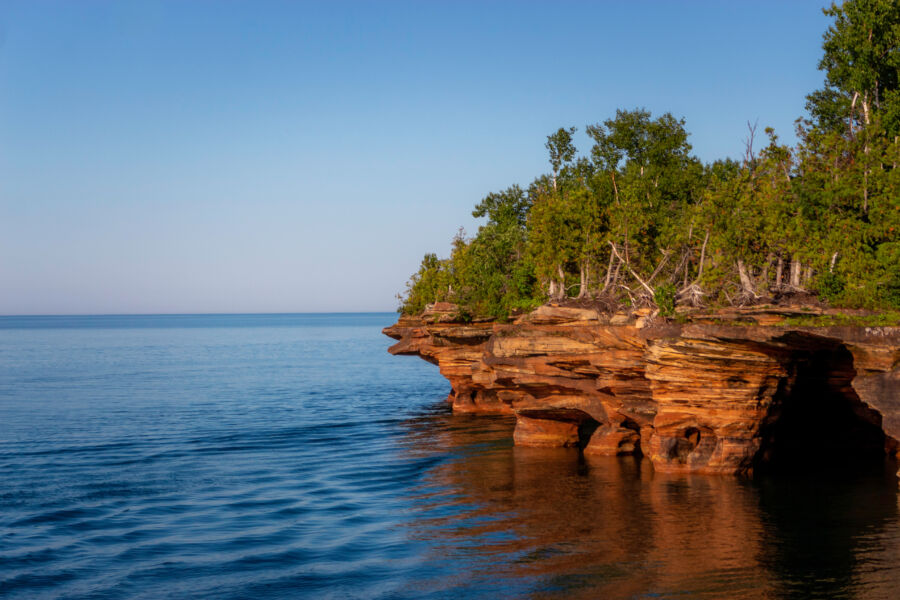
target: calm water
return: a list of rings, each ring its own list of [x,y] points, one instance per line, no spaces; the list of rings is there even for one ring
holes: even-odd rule
[[[413,357],[389,357],[380,329],[394,320],[393,314],[352,315],[172,316],[0,318],[0,597],[9,598],[425,598],[900,597],[900,528],[896,480],[880,474],[835,479],[823,476],[749,481],[723,477],[662,476],[634,459],[583,460],[577,452],[512,448],[510,419],[451,416],[442,401],[449,389],[435,367]]]

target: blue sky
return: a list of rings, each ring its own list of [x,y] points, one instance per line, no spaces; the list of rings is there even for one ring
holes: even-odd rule
[[[826,20],[819,1],[422,2],[53,2],[0,2],[0,314],[365,311],[394,310],[397,294],[426,251],[446,254],[457,227],[478,228],[470,211],[483,195],[546,172],[545,136],[561,126],[583,126],[610,118],[617,108],[643,107],[685,118],[695,153],[704,160],[740,155],[748,120],[775,127],[784,140],[793,140],[793,121],[803,114],[804,96],[823,82],[817,64]]]

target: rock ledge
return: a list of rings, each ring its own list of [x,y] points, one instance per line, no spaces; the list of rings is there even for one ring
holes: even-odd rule
[[[736,474],[798,460],[819,468],[839,459],[898,458],[900,442],[900,327],[785,327],[784,318],[809,314],[809,309],[740,309],[689,318],[682,324],[666,321],[647,311],[607,316],[591,309],[545,306],[505,324],[487,321],[458,323],[455,306],[440,302],[417,317],[403,316],[383,333],[399,341],[388,350],[393,354],[417,355],[437,365],[453,387],[448,399],[456,412],[517,415],[516,445],[581,446],[586,454],[644,454],[658,470]]]

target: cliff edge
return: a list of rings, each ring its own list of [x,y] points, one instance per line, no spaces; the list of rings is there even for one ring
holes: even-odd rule
[[[399,341],[388,350],[393,354],[416,355],[438,366],[453,388],[448,398],[455,412],[515,414],[517,421],[514,436],[516,445],[583,447],[585,454],[644,454],[658,470],[736,474],[796,464],[827,468],[839,461],[849,463],[900,458],[900,327],[824,326],[788,326],[791,316],[807,315],[811,309],[783,308],[736,309],[682,318],[680,323],[654,316],[646,309],[612,316],[593,309],[547,305],[507,323],[456,321],[456,306],[439,302],[418,316],[403,316],[383,333]]]

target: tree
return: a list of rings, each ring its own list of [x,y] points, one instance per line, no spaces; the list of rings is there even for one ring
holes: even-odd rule
[[[412,276],[407,284],[407,290],[405,296],[400,297],[401,303],[399,311],[408,314],[415,314],[421,312],[428,304],[445,299],[450,290],[450,279],[447,267],[447,261],[439,260],[436,254],[428,253],[423,258],[418,271]]]
[[[841,127],[852,134],[855,130],[870,123],[874,112],[882,113],[884,126],[889,137],[900,134],[900,4],[894,0],[846,0],[840,5],[834,3],[822,11],[835,19],[823,36],[823,56],[818,66],[826,75],[825,87],[809,95],[807,107],[814,120],[824,129],[831,130]]]
[[[612,200],[609,204],[609,236],[607,240],[613,257],[609,269],[624,269],[639,286],[636,290],[625,284],[617,284],[635,300],[639,298],[652,299],[655,294],[651,284],[655,278],[661,276],[679,245],[683,222],[697,198],[696,194],[702,177],[702,164],[690,155],[691,148],[683,122],[666,113],[655,119],[644,108],[631,111],[618,110],[614,118],[587,128],[588,134],[596,141],[591,152],[595,169],[601,180],[612,186]],[[675,267],[687,268],[680,260]]]
[[[549,153],[549,158],[552,168],[552,180],[553,188],[556,189],[558,177],[562,168],[570,163],[574,158],[577,151],[573,143],[572,137],[576,130],[575,126],[568,128],[559,128],[555,133],[548,136],[545,146]]]
[[[529,234],[531,255],[535,260],[538,277],[547,285],[548,295],[551,299],[558,300],[566,297],[566,282],[565,265],[574,258],[574,253],[579,244],[575,237],[578,232],[571,226],[572,215],[571,188],[572,163],[577,153],[572,137],[577,128],[561,128],[548,136],[544,147],[548,150],[552,173],[549,177],[540,177],[530,186],[529,191],[534,209],[529,220]]]
[[[525,226],[532,199],[518,186],[514,185],[500,192],[488,194],[475,208],[472,213],[475,218],[487,217],[486,221],[471,240],[457,238],[450,261],[456,283],[456,292],[453,298],[466,312],[504,319],[514,310],[530,307],[534,304],[535,284],[534,267],[525,251],[526,237]]]
[[[684,121],[666,113],[654,118],[647,109],[618,110],[612,118],[585,128],[594,143],[588,156],[578,156],[572,127],[559,129],[545,138],[551,172],[537,176],[526,191],[515,185],[483,197],[472,214],[485,220],[473,238],[457,235],[449,259],[427,254],[408,285],[402,309],[414,313],[435,300],[450,299],[468,313],[502,318],[541,301],[564,299],[577,276],[580,299],[596,293],[606,301],[656,306],[670,315],[676,303],[748,303],[776,294],[816,292],[833,304],[856,307],[900,307],[900,31],[900,2],[889,0],[847,0],[824,11],[835,20],[824,36],[821,68],[825,73],[825,87],[807,96],[810,119],[798,121],[798,145],[792,148],[781,143],[773,130],[767,128],[768,144],[758,152],[752,147],[756,126],[751,126],[743,163],[725,159],[704,166],[692,154]]]

